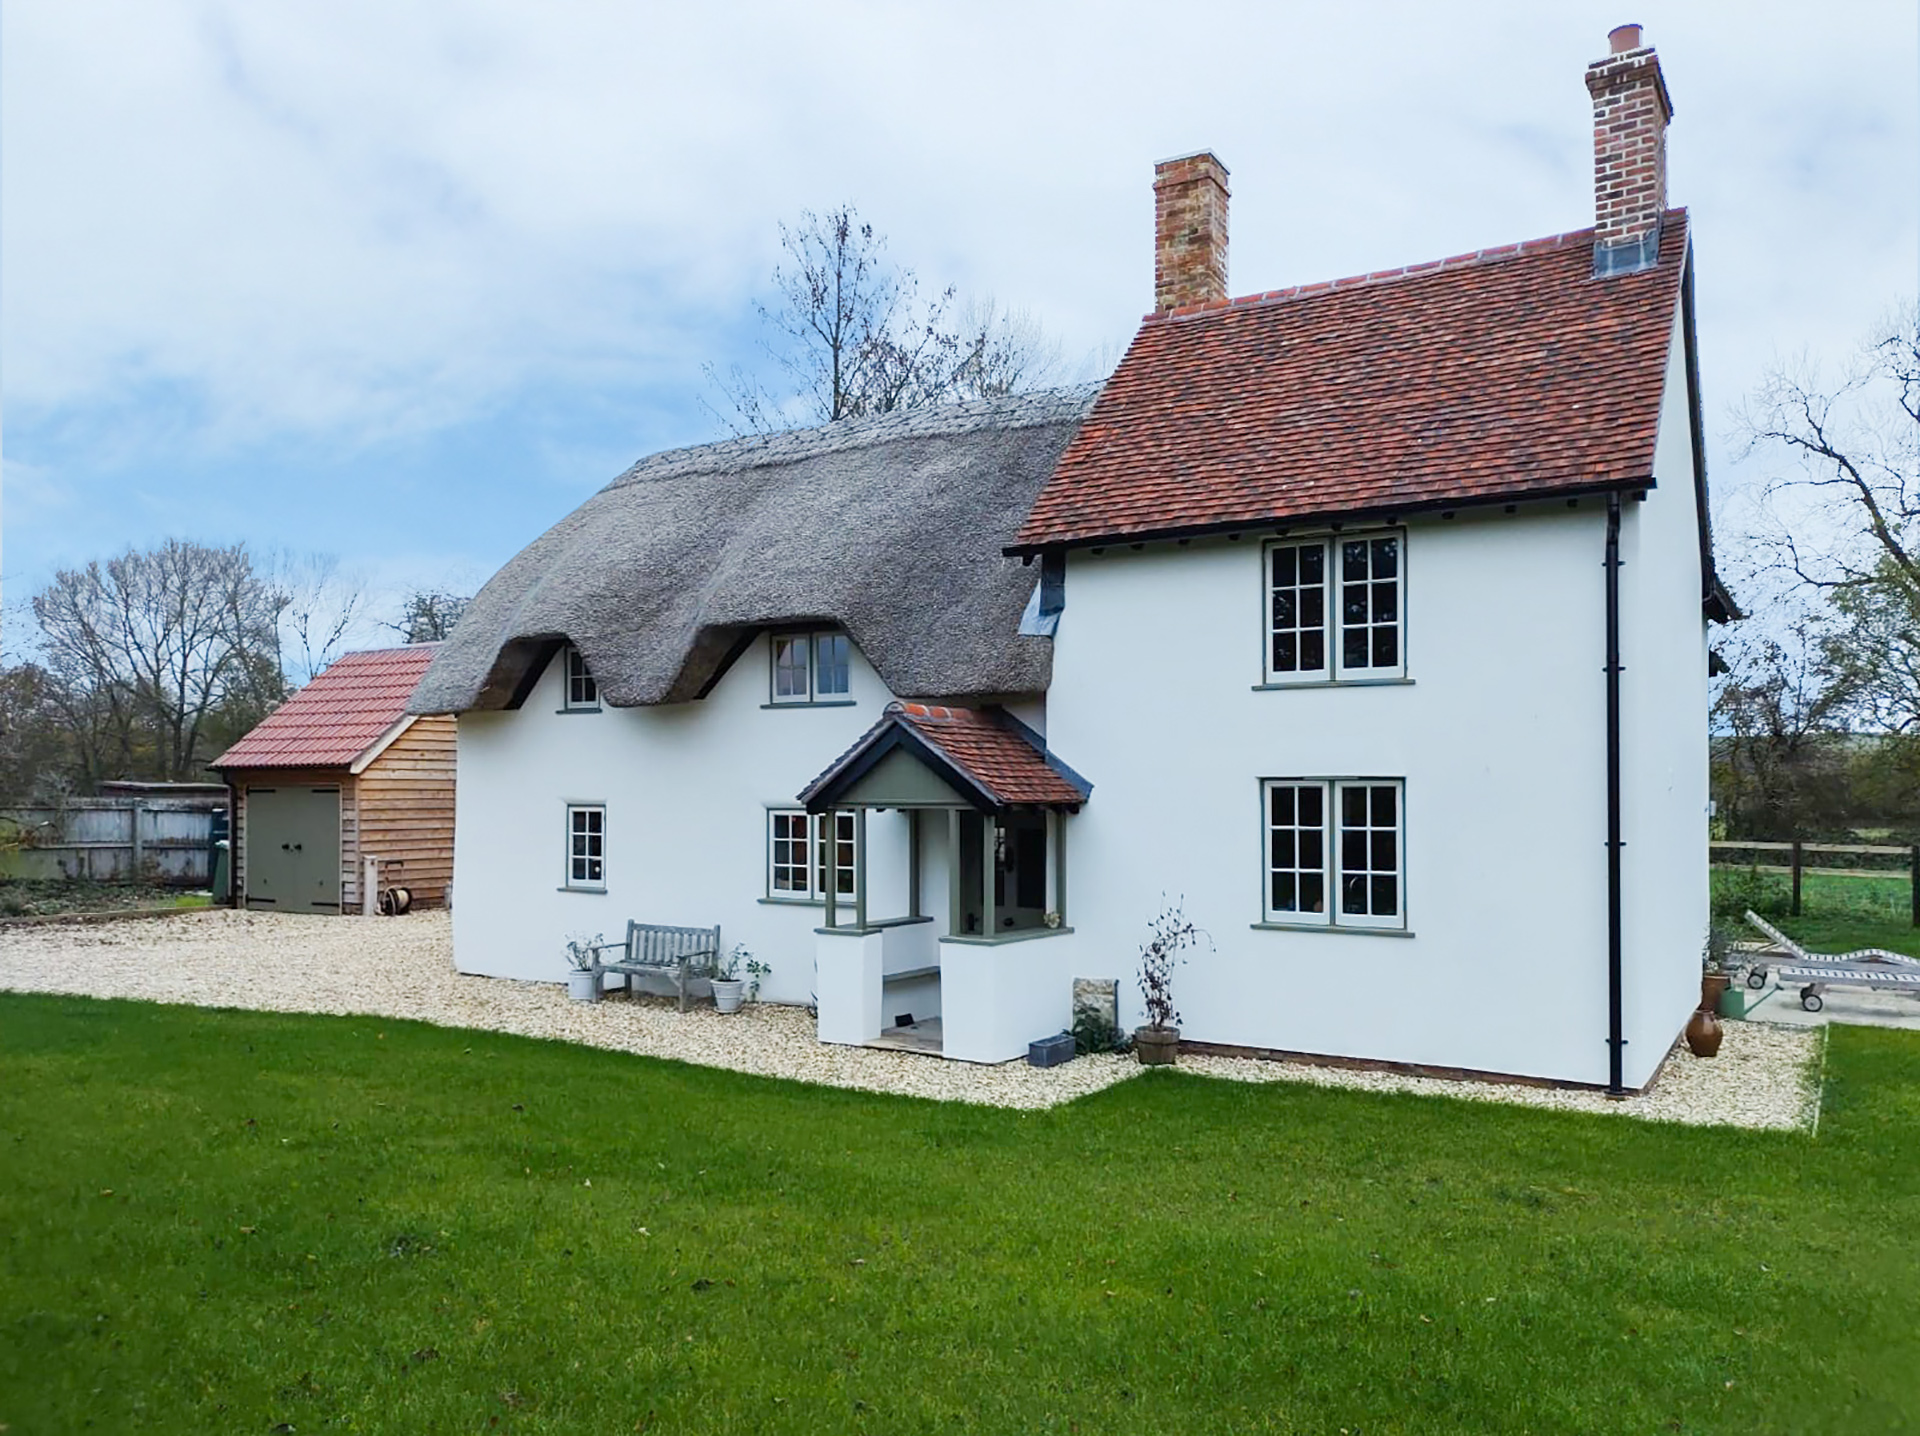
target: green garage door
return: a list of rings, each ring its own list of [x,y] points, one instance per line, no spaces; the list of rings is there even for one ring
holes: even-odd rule
[[[340,790],[336,787],[295,786],[267,788],[249,786],[246,798],[246,888],[248,905],[287,911],[340,911]]]

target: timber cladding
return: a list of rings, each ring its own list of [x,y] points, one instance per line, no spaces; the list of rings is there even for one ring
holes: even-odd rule
[[[337,788],[339,809],[339,911],[358,914],[361,910],[363,858],[370,855],[381,861],[381,886],[407,886],[417,907],[444,906],[452,879],[455,800],[455,719],[443,715],[415,719],[356,773],[351,766],[235,769],[226,774],[234,790],[233,839],[234,884],[243,907],[250,897],[248,863],[248,796],[251,789]]]

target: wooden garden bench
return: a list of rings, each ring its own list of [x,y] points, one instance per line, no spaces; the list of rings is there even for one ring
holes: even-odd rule
[[[635,977],[664,977],[673,982],[681,1012],[689,1009],[691,985],[698,977],[712,977],[720,955],[720,929],[655,925],[629,920],[624,943],[603,945],[593,949],[595,956],[596,991],[600,990],[602,974],[615,972],[623,976],[623,990],[632,991]],[[600,960],[602,953],[619,954],[611,961]]]

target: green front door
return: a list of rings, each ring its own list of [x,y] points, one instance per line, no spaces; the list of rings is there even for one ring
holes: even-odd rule
[[[340,908],[340,788],[301,786],[247,788],[246,887],[248,905],[284,911],[338,912]]]

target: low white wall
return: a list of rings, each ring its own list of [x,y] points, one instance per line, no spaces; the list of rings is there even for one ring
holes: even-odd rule
[[[878,1037],[883,1029],[882,992],[885,930],[854,933],[817,932],[815,970],[818,1036],[822,1042],[862,1045]]]
[[[1071,1025],[1071,978],[1068,935],[1005,943],[940,943],[943,1056],[980,1063],[998,1063],[1024,1057],[1031,1042],[1066,1030]]]

